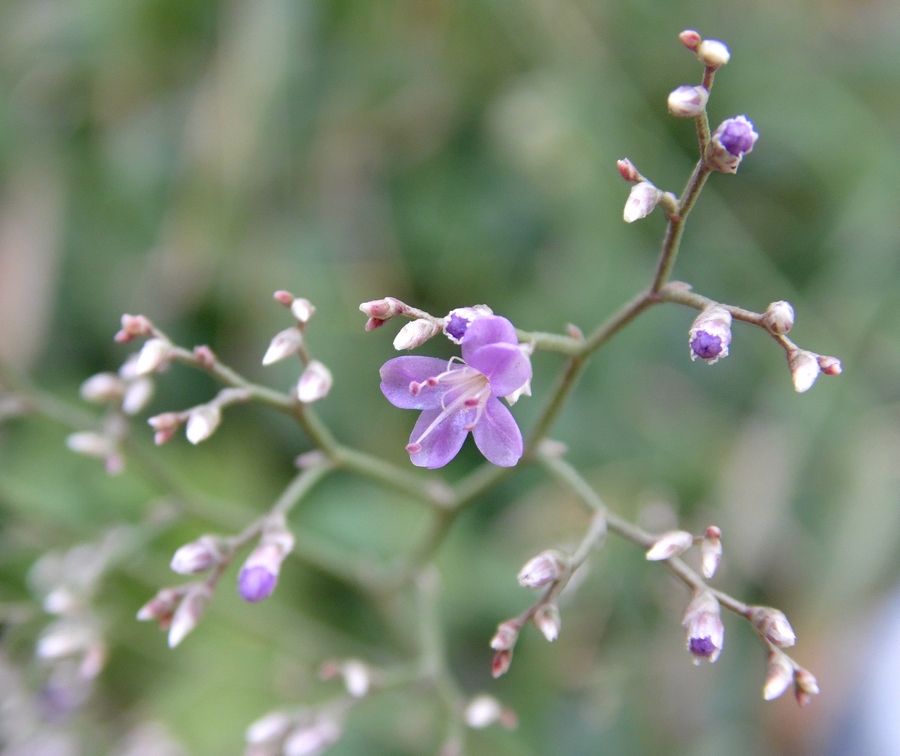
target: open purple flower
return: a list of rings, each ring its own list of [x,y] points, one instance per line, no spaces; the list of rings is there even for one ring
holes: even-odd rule
[[[422,410],[406,448],[414,465],[430,468],[442,467],[455,457],[470,430],[478,448],[491,463],[505,467],[514,466],[524,453],[522,435],[510,411],[497,398],[517,396],[519,391],[528,385],[532,374],[530,360],[520,349],[514,327],[507,319],[491,315],[476,318],[469,323],[461,339],[462,359],[454,358],[448,361],[424,356],[403,356],[388,361],[381,369],[381,390],[392,404],[401,408]]]

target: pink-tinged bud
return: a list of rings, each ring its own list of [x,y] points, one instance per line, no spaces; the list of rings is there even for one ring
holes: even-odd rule
[[[684,85],[677,88],[670,93],[668,99],[668,109],[671,114],[678,117],[691,118],[701,115],[704,111],[709,98],[709,92],[704,86],[694,86]]]
[[[262,360],[262,365],[269,365],[297,354],[303,344],[303,336],[300,330],[296,327],[291,327],[280,332],[273,338]]]
[[[393,342],[393,345],[396,350],[408,350],[416,348],[420,346],[441,331],[440,326],[432,321],[424,319],[418,319],[406,324],[398,333]]]
[[[294,316],[299,322],[304,324],[308,322],[315,312],[316,308],[305,298],[296,298],[290,306],[291,311]]]
[[[565,561],[560,552],[553,550],[547,550],[530,559],[523,567],[518,574],[518,581],[521,586],[531,588],[539,588],[554,582],[559,579],[565,570]]]
[[[749,620],[758,633],[773,645],[780,647],[789,647],[794,645],[796,641],[796,636],[784,613],[772,607],[755,606],[750,608]]]
[[[549,642],[553,642],[558,638],[561,628],[561,620],[558,608],[555,604],[549,603],[541,606],[537,609],[533,617],[533,621],[535,625]]]
[[[497,651],[511,650],[516,644],[520,628],[520,626],[515,620],[510,620],[500,624],[495,635],[492,639],[490,643],[491,648]]]
[[[788,355],[789,364],[793,383],[795,390],[799,393],[803,393],[810,389],[813,385],[820,372],[820,367],[817,356],[809,351],[796,349],[791,351]]]
[[[317,360],[311,360],[304,370],[298,382],[297,393],[299,401],[305,404],[317,401],[327,396],[333,386],[333,378],[331,372],[324,364]]]
[[[170,648],[174,648],[196,627],[203,615],[211,597],[211,587],[205,583],[195,583],[189,585],[185,594],[172,616],[168,637],[168,644]]]
[[[700,42],[696,49],[696,53],[699,60],[708,68],[715,70],[728,63],[730,56],[730,52],[725,44],[717,40],[711,40],[707,39]]]
[[[311,724],[297,728],[290,733],[285,740],[282,752],[284,756],[318,756],[340,740],[342,731],[338,723],[329,717],[322,717],[317,719]]]
[[[706,163],[713,170],[724,173],[731,174],[736,173],[737,169],[745,154],[751,152],[758,138],[753,125],[745,116],[742,115],[723,121],[712,134],[706,156]]]
[[[823,356],[819,355],[817,359],[822,373],[831,376],[841,375],[842,371],[842,366],[841,362],[838,358],[831,356]]]
[[[382,319],[373,318],[369,318],[365,325],[365,330],[370,331],[374,330],[384,325],[386,321]]]
[[[625,158],[617,161],[617,167],[623,179],[629,182],[635,183],[641,181],[641,176],[630,159]]]
[[[799,705],[805,708],[811,701],[811,696],[819,694],[820,690],[816,678],[807,670],[799,667],[795,672],[795,697]]]
[[[169,567],[176,573],[187,575],[198,574],[206,571],[221,561],[223,553],[223,545],[221,539],[209,535],[205,535],[200,538],[179,548],[174,554]]]
[[[701,34],[693,30],[684,30],[679,35],[679,39],[685,47],[692,51],[696,51],[702,40]]]
[[[700,591],[688,606],[682,622],[687,631],[687,649],[695,656],[695,663],[699,664],[701,659],[707,659],[711,662],[715,662],[719,656],[724,644],[724,626],[721,619],[719,601],[708,591]]]
[[[167,587],[162,589],[137,612],[136,619],[140,621],[156,620],[162,629],[166,629],[169,625],[174,612],[187,590],[189,586],[179,586],[175,587]]]
[[[259,745],[277,743],[283,739],[295,722],[295,718],[285,712],[275,711],[266,715],[252,723],[245,732],[245,741],[250,745]]]
[[[198,345],[193,348],[193,353],[200,367],[207,369],[211,369],[216,365],[217,359],[214,353],[208,345]]]
[[[794,325],[795,315],[793,307],[787,301],[778,301],[770,304],[764,313],[763,320],[764,324],[769,331],[774,334],[779,335],[787,334]]]
[[[388,297],[383,299],[366,302],[360,304],[359,308],[367,317],[384,321],[390,319],[407,311],[407,305],[393,297]]]
[[[295,298],[290,292],[283,290],[277,290],[273,296],[275,301],[284,306],[290,308]]]
[[[493,315],[492,309],[485,304],[474,305],[474,306],[457,308],[451,311],[444,319],[444,332],[448,339],[458,345],[462,343],[462,340],[470,324],[478,318]]]
[[[136,337],[152,335],[153,330],[153,326],[149,319],[141,315],[133,316],[135,315],[124,314],[121,318],[121,329],[115,336],[115,340],[120,343],[124,343],[129,341]]]
[[[692,360],[701,359],[709,364],[713,364],[728,355],[728,347],[732,339],[731,329],[732,317],[729,311],[720,305],[712,305],[701,312],[694,322],[689,332],[689,342]]]
[[[221,411],[217,404],[204,404],[193,408],[188,415],[186,427],[186,436],[189,442],[195,445],[210,437],[221,423]]]
[[[494,656],[492,662],[492,676],[496,679],[498,678],[507,672],[511,664],[512,656],[512,650],[510,649],[498,651]]]
[[[147,375],[158,370],[167,365],[170,358],[172,348],[170,343],[160,338],[152,338],[145,343],[140,351],[134,368],[137,375],[140,376]]]
[[[660,201],[664,193],[650,183],[642,180],[632,188],[625,205],[623,216],[626,222],[631,223],[650,214]]]
[[[368,692],[371,685],[371,674],[368,665],[356,659],[349,659],[340,666],[340,674],[343,680],[348,693],[355,698],[363,698]]]
[[[713,577],[719,565],[723,551],[721,541],[721,533],[720,529],[714,526],[710,526],[707,530],[704,538],[701,543],[701,566],[704,576],[708,579]]]
[[[122,398],[121,406],[124,413],[130,416],[137,414],[146,408],[153,396],[154,392],[154,382],[148,377],[139,377],[129,382]]]
[[[117,374],[105,372],[91,376],[80,386],[80,395],[84,400],[94,403],[106,403],[120,401],[125,391],[125,383]]]
[[[784,694],[788,688],[794,681],[794,668],[782,652],[772,652],[769,657],[766,679],[763,690],[763,698],[767,701],[773,700]]]
[[[71,451],[88,456],[101,459],[105,459],[116,454],[116,449],[115,442],[107,436],[96,432],[85,431],[71,434],[66,438],[66,445]]]
[[[162,445],[171,439],[183,422],[182,418],[178,413],[168,412],[149,418],[148,422],[155,431],[154,438],[155,445]]]
[[[678,556],[688,550],[694,544],[694,538],[692,534],[686,531],[670,531],[658,537],[651,548],[646,552],[646,559],[652,561],[659,561]]]
[[[473,729],[482,729],[499,721],[502,713],[502,708],[500,704],[494,697],[483,694],[472,699],[466,707],[464,714],[466,725]]]

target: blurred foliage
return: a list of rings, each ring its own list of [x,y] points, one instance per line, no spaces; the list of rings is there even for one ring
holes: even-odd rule
[[[110,340],[122,312],[144,312],[182,344],[209,343],[221,358],[255,380],[286,389],[297,366],[258,364],[270,337],[288,323],[270,293],[283,287],[316,303],[309,344],[337,379],[320,412],[339,438],[408,465],[404,446],[413,418],[390,407],[378,390],[377,367],[391,355],[392,326],[366,334],[357,303],[391,294],[437,314],[483,301],[527,330],[560,330],[570,321],[588,330],[647,283],[665,222],[660,213],[630,227],[620,220],[627,189],[613,166],[625,154],[658,185],[679,192],[697,156],[692,124],[666,114],[667,91],[700,78],[700,68],[675,38],[687,26],[730,44],[733,61],[718,74],[710,106],[712,121],[746,112],[762,137],[735,177],[713,176],[690,220],[675,275],[714,299],[759,310],[777,298],[794,302],[800,345],[844,359],[845,374],[796,396],[779,349],[755,328],[736,326],[731,357],[713,368],[688,361],[686,333],[695,314],[672,306],[653,309],[612,342],[591,365],[553,433],[614,509],[654,527],[667,525],[664,501],[695,531],[714,521],[725,531],[725,562],[716,586],[789,613],[800,640],[795,657],[816,672],[825,693],[806,711],[785,700],[763,705],[764,654],[746,624],[726,616],[727,646],[718,664],[693,669],[682,646],[683,590],[630,545],[611,540],[563,611],[563,635],[550,646],[527,627],[509,675],[493,683],[487,643],[497,623],[531,601],[514,580],[521,563],[544,547],[577,542],[588,522],[578,505],[533,471],[507,482],[462,517],[439,557],[451,658],[465,691],[492,691],[519,713],[519,729],[473,733],[472,754],[822,754],[854,694],[866,644],[858,642],[882,596],[898,588],[900,410],[898,182],[900,171],[900,10],[887,0],[725,4],[704,0],[526,0],[293,2],[289,0],[8,0],[0,5],[0,355],[42,388],[74,404],[82,379],[121,364],[128,351]],[[296,427],[272,411],[237,408],[213,438],[195,449],[179,438],[157,451],[139,428],[142,450],[194,487],[231,502],[228,519],[183,522],[109,577],[98,599],[113,650],[83,724],[84,753],[106,753],[136,722],[159,721],[194,754],[237,753],[247,724],[280,704],[321,701],[338,690],[313,674],[324,657],[354,655],[384,664],[403,660],[403,649],[389,644],[377,608],[315,570],[289,560],[276,596],[259,606],[243,605],[224,580],[201,627],[172,653],[155,627],[133,623],[132,614],[159,586],[175,582],[165,566],[174,548],[210,529],[238,528],[270,505],[291,475],[293,457],[309,448]],[[0,600],[24,602],[26,569],[41,553],[91,539],[107,525],[140,520],[159,492],[134,466],[115,478],[64,448],[65,428],[29,417],[0,427]],[[292,516],[291,525],[339,548],[391,559],[413,544],[425,521],[415,504],[341,476],[323,486]],[[360,705],[334,754],[418,754],[435,750],[438,709],[409,691]],[[186,408],[211,396],[210,380],[177,366],[161,379],[151,412]],[[560,361],[555,355],[537,354],[533,398],[515,407],[524,429],[533,421]],[[25,664],[45,617],[35,616],[6,634],[9,664]],[[469,447],[447,472],[455,477],[478,461]]]

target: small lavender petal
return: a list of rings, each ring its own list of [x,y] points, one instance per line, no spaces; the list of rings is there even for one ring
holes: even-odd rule
[[[709,658],[715,653],[717,649],[711,637],[704,637],[702,638],[690,638],[689,651],[696,656],[705,658]]]
[[[523,455],[523,438],[512,413],[495,397],[491,397],[487,402],[481,419],[472,432],[477,447],[490,462],[501,467],[513,467]]]
[[[277,582],[277,576],[262,566],[255,566],[242,569],[238,579],[238,590],[241,597],[247,602],[258,602],[270,596],[274,590]]]
[[[445,328],[445,332],[454,339],[456,343],[460,343],[466,332],[470,324],[470,320],[452,312]]]
[[[411,382],[421,383],[430,377],[439,375],[447,370],[447,362],[436,358],[420,356],[402,356],[390,360],[381,367],[380,372],[382,380],[381,389],[386,398],[395,406],[405,409],[432,409],[440,407],[442,397],[445,389],[440,387],[423,387],[417,395],[411,394],[409,388]]]
[[[720,337],[712,335],[704,331],[699,331],[690,344],[691,349],[696,355],[702,359],[712,359],[718,356],[722,350],[722,341]]]
[[[525,356],[517,346],[503,343],[485,345],[468,354],[467,363],[487,377],[491,385],[492,392],[495,396],[502,397],[512,393],[526,384],[532,377],[531,364],[529,358]]]
[[[502,343],[518,345],[518,340],[515,329],[511,322],[505,318],[498,316],[484,316],[471,322],[464,336],[461,349],[463,360],[468,364],[470,355],[477,349],[486,345]]]
[[[463,444],[468,432],[465,426],[475,419],[475,410],[464,410],[447,415],[421,442],[421,448],[417,451],[410,451],[410,459],[414,465],[433,469],[445,466],[457,455]],[[410,444],[416,443],[421,435],[444,413],[442,409],[428,409],[421,413],[410,436]]]

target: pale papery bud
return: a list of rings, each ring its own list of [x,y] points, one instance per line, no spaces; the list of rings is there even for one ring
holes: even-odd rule
[[[355,698],[360,698],[365,696],[369,691],[371,684],[371,673],[367,664],[355,659],[349,659],[341,665],[340,672],[348,693]]]
[[[646,559],[650,561],[660,561],[675,557],[680,555],[689,549],[694,543],[694,538],[692,534],[686,531],[677,530],[665,533],[658,537],[651,548],[646,552]]]
[[[204,535],[197,540],[181,546],[174,554],[169,567],[176,573],[187,575],[198,574],[206,571],[221,561],[223,554],[223,544],[221,539],[208,535]]]
[[[678,117],[696,117],[704,113],[709,97],[709,92],[704,86],[694,86],[684,85],[677,88],[670,93],[668,99],[668,109],[671,114]]]
[[[820,372],[820,367],[817,356],[809,351],[796,349],[791,351],[788,355],[789,364],[793,383],[795,390],[799,393],[803,393],[810,389],[813,385]]]
[[[818,355],[817,359],[822,373],[831,376],[841,375],[842,371],[842,366],[841,362],[838,358],[831,356],[826,356]]]
[[[177,607],[172,617],[168,635],[168,644],[171,649],[177,646],[197,625],[205,612],[206,608],[211,597],[211,587],[205,583],[195,583],[188,586],[185,595]]]
[[[316,309],[314,305],[305,298],[296,298],[290,305],[291,312],[300,323],[307,323],[311,318],[315,312]]]
[[[772,607],[755,606],[750,608],[749,618],[752,625],[764,638],[774,645],[780,647],[792,647],[796,641],[796,636],[789,622],[784,613]]]
[[[695,656],[695,663],[699,664],[702,659],[707,659],[711,662],[715,662],[719,656],[724,644],[724,626],[722,622],[719,602],[710,592],[705,590],[698,593],[688,606],[682,622],[687,632],[687,650]]]
[[[153,396],[154,392],[154,382],[148,377],[144,376],[135,379],[129,382],[122,398],[122,409],[125,414],[132,416],[142,411],[149,403]]]
[[[430,320],[424,319],[418,319],[406,324],[398,333],[393,342],[394,348],[399,351],[404,350],[410,350],[419,347],[434,336],[441,331],[441,326]]]
[[[650,214],[663,197],[663,192],[649,182],[641,181],[632,188],[625,205],[623,216],[626,222],[631,223]]]
[[[711,526],[707,529],[706,534],[701,543],[701,566],[704,577],[708,579],[713,577],[718,568],[723,552],[721,541],[721,530],[715,526]]]
[[[517,622],[510,620],[500,624],[495,634],[490,643],[491,648],[497,651],[511,650],[516,644],[520,628]]]
[[[789,302],[781,300],[770,304],[767,308],[763,316],[763,320],[766,327],[771,333],[779,335],[787,334],[794,325],[795,317],[795,313],[793,308]]]
[[[700,42],[696,49],[696,53],[699,60],[708,68],[715,70],[728,63],[730,57],[730,53],[726,45],[720,41],[708,39]]]
[[[558,608],[554,603],[546,603],[539,607],[535,612],[533,619],[535,625],[549,642],[553,642],[558,638],[561,628],[561,620]]]
[[[496,679],[498,678],[507,672],[511,664],[512,656],[512,649],[505,649],[497,652],[494,656],[492,662],[492,676]]]
[[[466,707],[464,714],[464,718],[468,727],[475,729],[482,729],[499,721],[502,713],[502,707],[498,701],[490,695],[482,694],[472,699]]]
[[[115,373],[104,372],[92,376],[82,383],[80,390],[80,395],[84,400],[95,403],[106,403],[119,401],[123,396],[126,386],[125,382]]]
[[[45,612],[58,615],[71,614],[83,609],[84,605],[83,601],[67,586],[60,586],[49,593],[44,599],[42,603],[42,607]]]
[[[530,559],[521,569],[517,578],[521,586],[531,588],[540,588],[558,580],[565,570],[565,561],[562,554],[555,550],[547,550]]]
[[[685,47],[692,51],[696,51],[702,40],[701,34],[691,29],[682,31],[679,35],[679,39]]]
[[[146,341],[139,353],[135,367],[135,371],[138,376],[147,375],[156,371],[167,365],[170,359],[172,350],[172,345],[163,339],[159,338],[153,338]]]
[[[776,699],[785,693],[788,688],[794,681],[794,671],[793,667],[785,655],[779,652],[770,653],[765,683],[763,690],[763,698],[768,701]]]
[[[626,158],[617,161],[617,167],[623,179],[629,182],[635,183],[642,180],[640,174],[630,159]]]
[[[294,717],[285,712],[275,711],[267,714],[250,725],[245,732],[245,741],[252,746],[277,742],[283,739],[294,723]]]
[[[272,339],[262,361],[262,365],[269,365],[297,354],[303,344],[303,336],[300,330],[296,327],[291,327],[280,332]]]
[[[726,308],[717,303],[706,308],[695,320],[689,332],[689,343],[692,360],[701,359],[709,364],[713,364],[728,355],[728,349],[732,336],[731,332],[732,316]]]
[[[390,319],[407,311],[407,305],[395,298],[391,297],[365,302],[359,305],[360,311],[364,313],[367,317],[383,321]]]
[[[342,733],[340,725],[330,717],[321,717],[311,724],[297,728],[286,737],[283,748],[283,756],[318,756],[340,740]]]
[[[305,404],[317,401],[327,396],[333,386],[333,377],[330,370],[321,362],[317,360],[311,360],[305,368],[298,382],[297,391],[298,400]]]
[[[188,415],[186,427],[186,436],[189,442],[195,445],[209,438],[215,431],[221,423],[221,410],[217,404],[203,404],[191,409]]]

